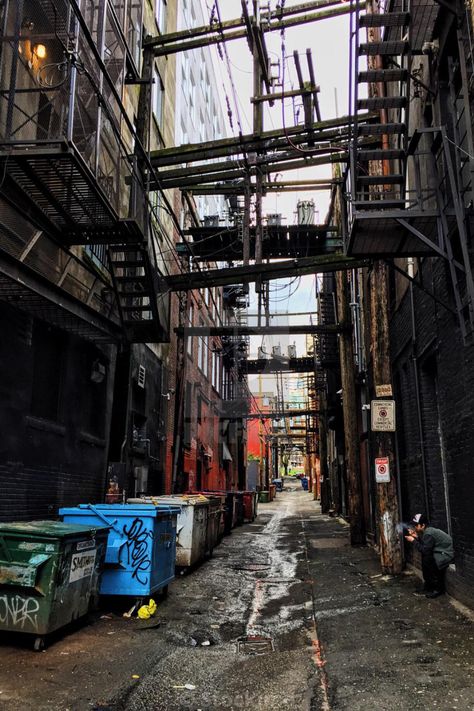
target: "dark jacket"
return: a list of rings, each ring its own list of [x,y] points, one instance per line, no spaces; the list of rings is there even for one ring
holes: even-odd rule
[[[414,544],[423,556],[429,556],[433,555],[436,564],[438,568],[444,568],[454,561],[454,554],[452,538],[448,534],[441,530],[430,526],[428,526],[419,538],[414,540]]]

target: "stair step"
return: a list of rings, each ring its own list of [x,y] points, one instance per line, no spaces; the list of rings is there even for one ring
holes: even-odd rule
[[[395,159],[399,159],[403,158],[405,154],[403,150],[395,149],[360,149],[358,152],[359,159],[368,160],[378,160]]]
[[[377,200],[354,201],[353,205],[357,211],[361,210],[382,209],[403,209],[405,205],[405,201],[398,199],[375,199]]]
[[[357,100],[357,106],[358,110],[365,109],[371,110],[386,109],[404,108],[407,103],[406,97],[400,97],[384,96],[382,97],[376,97],[361,99]]]
[[[126,268],[133,267],[143,267],[144,265],[144,261],[142,260],[112,260],[112,263],[114,267]]]
[[[117,275],[115,278],[120,285],[130,283],[141,283],[144,279],[145,275]]]
[[[406,130],[406,125],[403,123],[382,123],[373,124],[367,123],[369,124],[360,124],[358,127],[358,134],[364,136],[377,136],[389,134],[391,135],[396,134],[404,134]]]
[[[393,174],[389,175],[366,175],[357,177],[358,184],[365,186],[376,185],[394,185],[403,184],[405,181],[405,176],[401,174]]]
[[[373,56],[378,55],[386,56],[391,55],[402,55],[409,51],[409,43],[406,41],[381,41],[379,42],[360,43],[359,48],[359,52],[360,54]]]
[[[131,245],[125,244],[112,244],[108,246],[109,251],[119,253],[128,253],[130,252],[135,253],[140,252],[140,245],[136,244]]]
[[[127,291],[118,291],[118,295],[121,299],[140,298],[151,298],[152,294],[150,291],[144,290],[131,292]]]
[[[392,68],[390,69],[373,69],[359,72],[358,79],[359,83],[382,82],[405,81],[408,77],[408,73],[406,69],[398,68]]]
[[[362,27],[402,27],[407,25],[410,20],[410,13],[406,12],[393,12],[391,13],[370,13],[360,16],[359,21],[359,25]]]
[[[121,305],[121,310],[125,312],[132,312],[137,311],[135,312],[151,311],[152,308],[150,303],[146,305],[122,306]]]

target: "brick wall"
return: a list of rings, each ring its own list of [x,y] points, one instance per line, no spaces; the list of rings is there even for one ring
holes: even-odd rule
[[[0,520],[22,520],[52,517],[60,506],[102,500],[105,489],[105,478],[116,349],[112,347],[99,347],[52,328],[7,305],[0,304],[0,372],[0,424],[2,435],[0,439]],[[105,377],[99,382],[94,382],[91,376],[98,361],[105,367]]]
[[[457,318],[420,290],[414,289],[414,300],[416,335],[416,350],[411,346],[410,294],[406,293],[392,317],[392,345],[394,380],[396,391],[402,498],[402,515],[404,519],[425,508],[422,466],[422,450],[425,458],[429,514],[433,525],[447,530],[449,517],[455,546],[455,569],[448,571],[448,588],[465,603],[474,605],[474,518],[471,511],[474,498],[474,405],[474,345],[463,343]],[[452,288],[447,277],[446,265],[441,259],[431,260],[424,260],[422,268],[423,283],[445,303],[454,306]],[[417,418],[415,376],[413,355],[417,355],[421,414],[423,429],[421,438]]]

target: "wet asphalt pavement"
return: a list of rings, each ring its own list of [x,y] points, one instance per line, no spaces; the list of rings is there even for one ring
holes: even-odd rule
[[[381,575],[376,553],[368,548],[350,548],[346,523],[320,515],[318,503],[296,487],[283,493],[273,503],[260,506],[258,520],[237,529],[220,544],[211,559],[192,572],[179,577],[170,588],[169,598],[159,604],[157,616],[148,622],[122,618],[119,610],[105,607],[93,622],[55,639],[47,651],[38,655],[17,640],[4,640],[0,650],[0,710],[114,711],[255,710],[361,711],[370,708],[379,711],[411,711],[415,706],[431,711],[474,710],[474,625],[470,618],[446,597],[430,600],[412,594],[419,581],[413,573],[394,578]]]

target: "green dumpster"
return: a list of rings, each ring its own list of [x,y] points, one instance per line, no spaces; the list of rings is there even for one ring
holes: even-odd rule
[[[268,503],[269,501],[269,491],[260,491],[259,494],[259,502],[262,503]]]
[[[107,542],[108,528],[69,524],[53,521],[0,523],[0,631],[28,633],[35,636],[35,649],[40,650],[44,647],[44,636],[83,616],[97,603],[100,573],[103,567]]]

